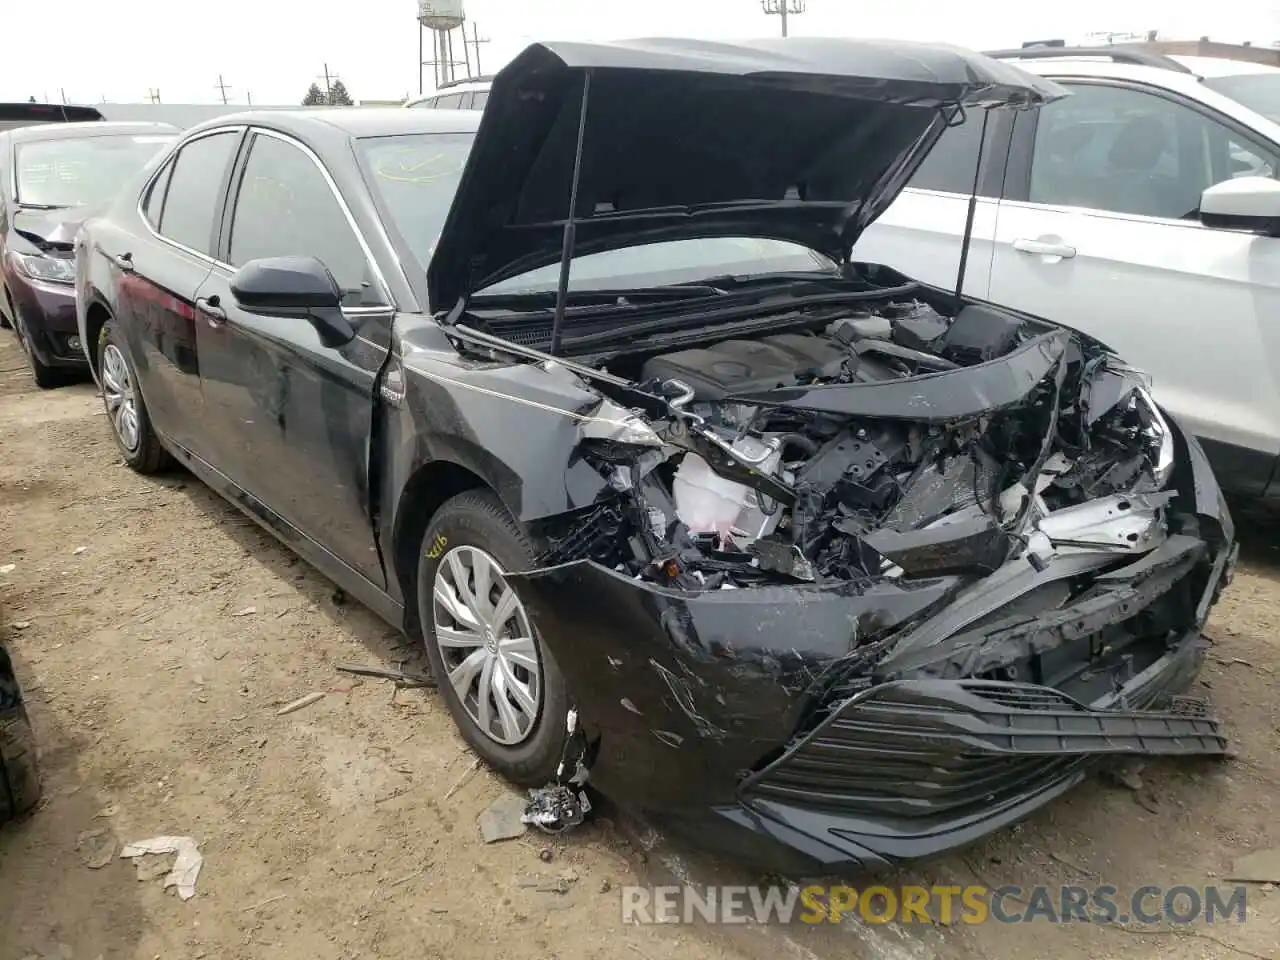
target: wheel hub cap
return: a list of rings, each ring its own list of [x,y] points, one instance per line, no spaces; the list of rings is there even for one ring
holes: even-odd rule
[[[120,350],[113,344],[108,344],[104,350],[102,362],[102,379],[104,403],[113,428],[121,444],[131,453],[138,449],[140,434],[135,391],[129,369]]]
[[[433,582],[433,621],[436,643],[450,683],[468,714],[486,736],[503,745],[512,746],[527,739],[539,716],[542,693],[540,660],[527,614],[496,560],[477,547],[459,546],[444,554]]]

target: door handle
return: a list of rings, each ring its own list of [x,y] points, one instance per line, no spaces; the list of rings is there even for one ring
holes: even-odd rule
[[[1012,243],[1013,248],[1018,251],[1033,255],[1063,259],[1073,258],[1076,254],[1076,248],[1065,243],[1023,238],[1017,238]]]
[[[226,313],[220,306],[219,296],[214,295],[207,298],[196,298],[195,303],[196,310],[205,316],[210,327],[218,327],[226,322]]]
[[[126,273],[132,273],[135,269],[133,262],[131,253],[127,252],[119,255],[113,255],[109,258],[120,270]]]

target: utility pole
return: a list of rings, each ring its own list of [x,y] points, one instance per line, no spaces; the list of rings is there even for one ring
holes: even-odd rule
[[[332,84],[341,78],[335,73],[331,74],[327,63],[325,63],[323,76],[317,79],[324,79],[325,88],[326,102],[331,102],[331,98]]]
[[[784,38],[788,36],[788,16],[804,14],[805,10],[805,0],[761,0],[761,8],[766,15],[779,16],[781,21],[781,33]]]
[[[466,30],[463,26],[464,50],[468,45],[474,50],[475,66],[476,76],[482,75],[483,71],[481,66],[480,47],[481,44],[490,42],[490,38],[480,38],[478,31],[478,27],[473,21],[472,26],[472,37],[469,41],[466,36]]]
[[[223,81],[223,76],[219,73],[218,82],[215,86],[216,89],[219,89],[223,105],[229,103],[229,97],[228,92],[231,88]]]
[[[149,88],[148,93],[148,99],[153,104],[161,103],[161,94],[159,88]]]
[[[252,106],[252,102],[251,91],[246,91],[246,99],[248,105]]]

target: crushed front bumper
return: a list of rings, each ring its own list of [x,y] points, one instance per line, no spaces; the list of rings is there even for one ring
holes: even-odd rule
[[[901,681],[878,686],[848,700],[821,725],[744,783],[738,805],[717,807],[718,815],[827,869],[853,865],[876,865],[940,854],[1017,821],[1082,780],[1092,763],[1108,756],[1222,756],[1229,747],[1220,726],[1199,701],[1168,696],[1186,688],[1203,658],[1203,641],[1192,633],[1114,698],[1168,699],[1169,708],[1159,711],[1085,706],[1053,688],[1030,684],[967,680]]]
[[[25,277],[10,269],[7,274],[8,287],[33,351],[42,364],[48,366],[81,369],[87,362],[76,320],[76,300],[74,288],[68,285],[35,280]]]
[[[1091,586],[1065,607],[1025,592],[995,619],[914,643],[920,627],[954,614],[964,582],[954,577],[690,592],[643,583],[585,560],[510,576],[575,698],[588,746],[585,760],[595,787],[670,829],[769,869],[795,874],[844,870],[931,856],[971,842],[1026,816],[1078,783],[1098,760],[1119,755],[1223,755],[1227,741],[1202,704],[1182,697],[1205,659],[1201,628],[1232,569],[1236,552],[1230,516],[1197,443],[1184,439],[1173,534],[1157,550],[1091,568],[1067,560],[1051,562],[1045,581],[1087,578]]]

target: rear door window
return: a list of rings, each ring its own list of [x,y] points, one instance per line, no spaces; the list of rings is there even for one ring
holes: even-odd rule
[[[211,256],[213,250],[215,217],[221,197],[226,173],[235,153],[240,137],[240,130],[205,135],[182,146],[173,162],[157,229],[162,236],[189,249]]]
[[[449,95],[443,95],[437,98],[436,105],[437,109],[461,109],[462,94],[451,94]]]
[[[958,125],[947,128],[908,183],[909,187],[967,195],[972,194],[981,135],[983,116],[975,109],[967,119]]]

